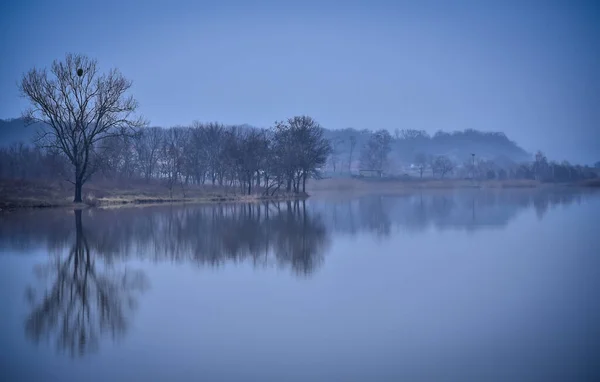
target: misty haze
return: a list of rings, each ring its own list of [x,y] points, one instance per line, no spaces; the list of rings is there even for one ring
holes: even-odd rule
[[[592,1],[502,2],[427,1],[423,2],[241,2],[45,2],[33,1],[0,5],[0,50],[5,58],[0,69],[0,377],[1,381],[600,381],[600,133],[600,6]]]

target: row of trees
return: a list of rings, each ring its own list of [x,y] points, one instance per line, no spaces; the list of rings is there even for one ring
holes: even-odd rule
[[[400,163],[408,163],[414,160],[415,156],[420,153],[431,156],[452,152],[455,157],[460,158],[467,157],[474,152],[478,153],[482,156],[491,158],[504,157],[520,162],[529,160],[530,155],[504,134],[499,132],[485,132],[469,129],[461,131],[447,132],[439,131],[431,135],[424,130],[404,129],[395,129],[391,134],[386,130],[381,130],[374,132],[367,130],[359,130],[351,128],[336,130],[330,130],[326,132],[326,137],[331,140],[334,148],[328,167],[334,172],[346,172],[347,167],[351,164],[352,159],[359,159],[353,156],[354,147],[362,148],[372,146],[373,134],[388,141],[390,153],[393,153],[394,160]],[[361,167],[365,168],[367,165],[361,163]]]
[[[560,163],[548,160],[542,152],[537,152],[534,162],[516,163],[505,165],[498,164],[492,160],[470,158],[466,160],[460,166],[455,163],[445,156],[427,156],[423,154],[417,154],[414,163],[421,178],[429,169],[432,176],[442,178],[447,174],[453,174],[458,178],[481,179],[523,179],[538,180],[544,182],[569,182],[595,178],[599,175],[597,169],[587,166],[573,165],[566,161]]]
[[[360,157],[360,168],[366,170],[373,170],[384,171],[389,165],[389,157],[394,147],[394,142],[400,140],[410,142],[422,140],[428,140],[432,138],[424,131],[412,130],[396,130],[393,137],[387,130],[383,129],[368,133],[368,137],[361,148]],[[432,176],[442,178],[453,172],[456,167],[460,167],[447,156],[443,155],[433,155],[420,152],[415,155],[412,164],[417,167],[420,178],[429,170]],[[346,172],[351,173],[351,167],[354,150],[357,141],[355,135],[350,135],[347,143],[342,139],[338,137],[332,139],[332,151],[329,162],[334,173],[342,161],[343,147],[349,145],[347,152],[346,150],[348,168]],[[493,133],[488,135],[494,139],[506,136]],[[446,135],[438,133],[434,136],[440,139]],[[449,136],[457,136],[464,133],[460,132]],[[468,131],[463,134],[471,133],[474,134],[479,132]],[[471,166],[470,162],[465,165]],[[484,134],[481,136],[488,136]]]
[[[20,143],[9,146],[0,148],[0,179],[38,179],[51,180],[65,173],[69,165],[58,151],[47,150]]]
[[[306,116],[298,116],[276,123],[272,129],[259,129],[241,126],[227,126],[217,123],[206,124],[195,122],[191,127],[155,128],[143,129],[133,137],[110,138],[107,151],[103,151],[104,164],[100,167],[103,175],[116,179],[128,178],[158,179],[164,181],[171,190],[178,185],[197,184],[210,184],[224,186],[239,187],[249,195],[258,188],[271,195],[280,190],[291,192],[305,192],[307,177],[319,177],[319,170],[324,164],[331,149],[328,141],[323,138],[323,129],[315,120]]]
[[[101,169],[105,176],[150,179],[154,178],[165,182],[171,191],[177,185],[209,183],[239,187],[249,194],[258,186],[268,195],[283,189],[289,192],[304,192],[308,177],[316,177],[328,159],[336,170],[343,147],[348,146],[348,169],[350,173],[355,147],[362,148],[360,155],[361,168],[383,171],[394,143],[402,142],[415,147],[422,142],[446,149],[453,146],[455,141],[468,142],[481,141],[520,154],[522,150],[502,134],[492,133],[488,134],[470,130],[450,134],[439,132],[432,137],[422,131],[410,130],[396,131],[395,138],[386,130],[360,133],[367,139],[360,142],[356,136],[350,136],[347,143],[342,139],[328,139],[323,128],[309,116],[300,116],[276,123],[270,130],[197,123],[190,127],[180,127],[163,130],[158,128],[146,129],[147,122],[135,114],[139,104],[128,93],[132,84],[116,68],[105,74],[98,73],[96,61],[85,56],[68,54],[64,61],[55,61],[49,70],[34,68],[24,75],[19,86],[21,93],[31,104],[24,114],[27,121],[43,126],[37,139],[38,149],[18,147],[1,152],[2,165],[0,169],[1,176],[22,177],[46,177],[50,174],[62,176],[75,186],[75,202],[82,202],[82,185]],[[549,163],[536,158],[533,168],[519,169],[522,176],[545,180],[571,180],[587,177],[587,170],[564,164]],[[442,178],[458,167],[447,156],[434,156],[430,154],[416,160],[421,177],[428,166],[434,175]],[[490,164],[486,170],[482,170],[484,163],[479,161],[477,169],[470,169],[473,178],[477,171],[484,171],[484,177],[497,177],[502,173]],[[36,167],[40,160],[44,165]]]
[[[305,192],[307,177],[319,177],[319,169],[324,163],[330,151],[329,142],[322,137],[323,129],[311,117],[301,116],[277,123],[272,129],[258,129],[240,126],[227,126],[217,123],[204,124],[197,122],[188,127],[176,127],[165,129],[157,127],[145,128],[132,135],[119,135],[108,137],[99,145],[93,148],[88,163],[88,173],[98,177],[124,182],[134,179],[161,182],[172,192],[176,187],[185,187],[192,184],[208,184],[229,187],[239,187],[243,193],[250,194],[259,191],[271,195],[279,191],[296,192]],[[20,144],[0,149],[0,179],[72,179],[73,163],[58,150]]]
[[[68,179],[75,187],[75,202],[82,202],[82,185],[101,169],[108,176],[141,177],[147,180],[157,178],[165,181],[171,191],[176,184],[205,183],[208,179],[213,184],[240,186],[250,195],[254,187],[263,187],[266,193],[273,193],[283,187],[288,192],[304,192],[307,178],[317,175],[331,151],[329,143],[324,137],[324,129],[309,116],[300,116],[276,123],[272,129],[266,130],[197,123],[190,127],[180,127],[163,130],[158,128],[145,129],[147,122],[134,114],[139,104],[128,93],[132,83],[114,69],[105,74],[99,74],[96,61],[83,55],[68,54],[64,61],[54,61],[49,71],[34,68],[24,75],[19,86],[22,95],[29,100],[31,107],[23,113],[28,123],[38,123],[43,127],[37,140],[39,150],[35,155],[59,155],[71,167]],[[11,174],[17,171],[9,165]],[[18,150],[20,154],[27,153],[23,150]],[[7,158],[8,163],[15,158]]]
[[[267,130],[240,126],[226,126],[216,123],[195,123],[191,126],[166,129],[156,127],[143,129],[132,136],[127,135],[108,137],[101,146],[97,146],[89,163],[89,171],[114,180],[140,179],[162,181],[171,191],[178,186],[184,187],[189,184],[208,184],[240,187],[245,194],[259,191],[271,195],[280,190],[295,192],[304,191],[307,177],[317,177],[328,155],[334,156],[335,144],[323,138],[323,130],[310,117],[294,117]],[[416,155],[413,164],[419,177],[428,176],[442,178],[452,175],[459,178],[488,179],[534,179],[546,182],[568,182],[597,177],[597,171],[593,168],[549,161],[542,152],[538,152],[534,162],[505,164],[473,157],[458,165],[446,156]],[[0,178],[65,179],[71,175],[72,163],[58,150],[16,144],[8,148],[0,149]],[[390,135],[385,131],[377,131],[362,149],[360,159],[363,168],[378,169],[385,165],[390,149]]]
[[[433,177],[443,178],[451,174],[460,178],[483,179],[534,179],[546,182],[567,182],[593,178],[597,177],[597,170],[587,166],[572,165],[565,161],[561,163],[549,162],[543,153],[537,152],[534,162],[514,162],[507,158],[501,161],[477,158],[472,154],[462,163],[454,161],[446,155],[434,155],[421,153],[416,154],[412,160],[411,166],[415,169],[420,178],[429,174]],[[394,138],[386,129],[370,132],[361,150],[360,169],[382,171],[389,167],[389,155],[393,150],[393,140],[415,141],[432,139],[425,132],[413,130],[406,130],[396,131]],[[340,163],[340,147],[344,146],[344,141],[336,138],[331,156],[329,160],[332,163]],[[353,152],[356,145],[356,138],[351,135],[349,140],[351,148],[348,152],[348,173],[351,173],[351,165]],[[491,140],[505,138],[503,134],[492,133],[480,135]],[[460,134],[445,134],[438,133],[434,137],[455,136]],[[463,134],[474,134],[478,136],[478,132],[468,131]]]

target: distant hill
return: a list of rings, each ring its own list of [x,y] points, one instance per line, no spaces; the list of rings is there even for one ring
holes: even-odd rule
[[[424,131],[406,130],[392,134],[391,151],[389,157],[393,162],[410,163],[414,161],[417,154],[434,155],[445,155],[451,158],[455,163],[461,163],[471,158],[472,152],[480,159],[494,160],[498,163],[529,161],[533,157],[503,133],[497,132],[484,132],[473,130],[456,131],[450,133],[441,131],[431,136]],[[350,137],[354,136],[356,140],[355,153],[352,158],[358,159],[361,149],[369,139],[370,131],[348,128],[340,130],[327,130],[326,137],[335,143],[336,150],[342,160],[349,155],[350,147]]]
[[[27,126],[22,118],[17,118],[6,120],[0,119],[0,147],[7,147],[15,143],[33,144],[37,132],[40,126],[39,124],[34,124]]]

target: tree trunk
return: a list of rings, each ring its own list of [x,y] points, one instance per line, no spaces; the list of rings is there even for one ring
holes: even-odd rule
[[[306,173],[303,174],[303,179],[302,192],[305,193],[306,191],[305,192],[306,184]]]
[[[352,173],[351,169],[352,161],[353,149],[351,149],[349,157],[348,166],[348,173],[350,174]]]
[[[75,183],[75,196],[73,202],[76,203],[81,203],[82,201],[82,183],[81,179],[77,179]]]
[[[82,238],[83,234],[82,221],[82,216],[81,209],[76,209],[74,212],[75,216],[76,234],[76,238],[77,242],[80,242]]]

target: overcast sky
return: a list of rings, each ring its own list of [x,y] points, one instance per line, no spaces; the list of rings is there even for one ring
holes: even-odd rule
[[[18,95],[16,84],[23,73],[34,66],[45,67],[68,52],[83,53],[98,59],[102,69],[117,67],[135,83],[132,91],[141,104],[140,111],[154,125],[190,124],[193,120],[244,123],[267,127],[275,121],[298,114],[309,114],[327,128],[412,128],[433,131],[471,128],[488,131],[503,131],[529,151],[543,149],[552,159],[591,163],[600,159],[600,6],[598,1],[422,1],[416,2],[388,1],[259,1],[147,1],[123,5],[118,1],[24,1],[2,1],[0,17],[0,118],[18,117],[27,104]]]

